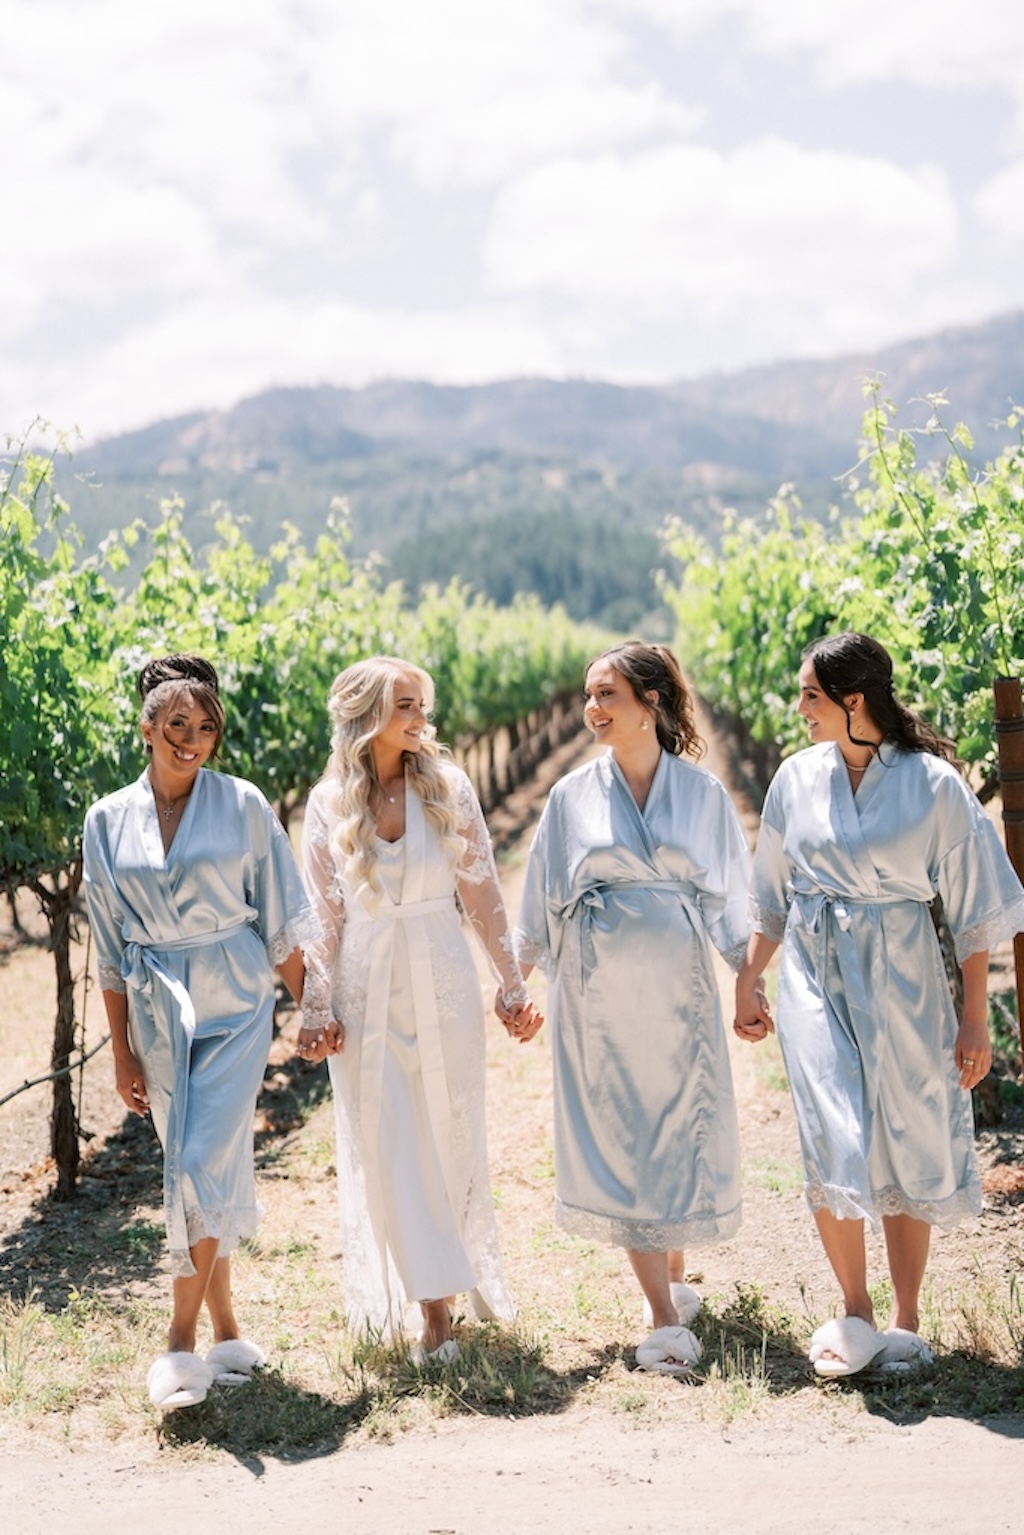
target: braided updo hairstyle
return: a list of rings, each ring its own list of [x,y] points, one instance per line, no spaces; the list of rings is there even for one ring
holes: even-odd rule
[[[189,700],[204,709],[217,726],[217,736],[212,756],[216,756],[222,741],[226,718],[219,694],[219,680],[215,667],[202,656],[184,653],[156,658],[144,664],[138,675],[137,684],[142,703],[139,721],[153,725],[159,716],[182,701]]]
[[[587,670],[598,661],[606,661],[628,682],[639,704],[653,712],[659,744],[667,753],[699,759],[707,749],[696,730],[692,697],[683,678],[677,659],[669,647],[659,644],[648,644],[635,640],[629,640],[611,647],[592,659]],[[657,701],[652,704],[649,692],[657,692]]]
[[[869,717],[887,742],[892,742],[907,751],[931,754],[951,762],[956,763],[955,743],[940,735],[918,715],[898,701],[894,691],[892,658],[884,647],[870,636],[852,630],[815,640],[803,650],[803,659],[812,663],[821,690],[847,713],[847,731],[852,745],[875,746],[872,742],[851,735],[845,699],[855,693],[861,694]]]

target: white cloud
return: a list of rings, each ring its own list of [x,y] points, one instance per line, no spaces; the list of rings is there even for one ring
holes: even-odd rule
[[[906,298],[920,278],[936,273],[954,255],[956,211],[939,174],[926,168],[913,177],[884,161],[806,150],[773,138],[725,155],[701,147],[677,146],[628,157],[608,156],[584,162],[563,161],[527,176],[499,196],[484,250],[491,288],[496,293],[546,292],[560,303],[601,306],[624,317],[668,318],[690,306],[724,318],[738,309],[794,305],[812,321],[870,298],[877,308]]]
[[[1007,167],[989,179],[978,191],[974,205],[979,216],[1002,245],[1024,247],[1024,158]]]
[[[977,88],[995,84],[1024,100],[1024,9],[1017,0],[973,0],[968,9],[960,0],[676,0],[674,0],[603,0],[602,9],[625,23],[642,15],[678,38],[687,39],[710,24],[732,18],[741,24],[744,43],[756,52],[808,60],[828,85],[897,80],[930,85]]]
[[[125,380],[131,380],[132,424],[202,408],[220,407],[264,387],[329,382],[359,385],[390,377],[430,378],[438,382],[467,383],[514,375],[558,375],[560,360],[546,328],[520,306],[485,304],[431,313],[403,311],[397,307],[372,310],[336,303],[295,306],[241,290],[186,304],[109,340],[98,352],[86,388],[70,358],[49,370],[45,393],[35,404],[38,412],[63,427],[78,425],[89,440],[124,427]],[[0,369],[0,398],[11,380]]]

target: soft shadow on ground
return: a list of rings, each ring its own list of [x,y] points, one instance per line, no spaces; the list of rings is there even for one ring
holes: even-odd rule
[[[0,1241],[0,1294],[20,1303],[29,1295],[45,1311],[60,1312],[74,1292],[88,1291],[114,1301],[159,1270],[166,1254],[162,1209],[162,1153],[151,1121],[126,1112],[118,1128],[83,1157],[77,1197],[68,1203],[55,1200],[50,1178],[19,1225]],[[273,1160],[279,1141],[307,1119],[329,1090],[325,1075],[295,1058],[268,1066],[257,1106],[256,1167]]]

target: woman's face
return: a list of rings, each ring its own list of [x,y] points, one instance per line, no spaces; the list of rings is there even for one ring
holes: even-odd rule
[[[807,723],[811,742],[849,742],[848,716],[846,710],[827,696],[821,688],[812,661],[806,660],[800,669],[799,678],[800,695],[797,710]]]
[[[600,744],[612,747],[624,747],[637,743],[644,731],[653,738],[654,726],[653,711],[645,708],[637,699],[630,684],[606,658],[592,663],[586,674],[584,721]]]
[[[428,702],[424,696],[422,681],[415,672],[400,673],[395,680],[390,715],[375,737],[374,745],[398,753],[419,751],[422,735],[428,723]]]
[[[173,700],[159,712],[153,722],[142,722],[142,734],[152,753],[151,761],[160,773],[175,777],[193,777],[212,755],[217,745],[218,725],[209,713],[187,693]]]

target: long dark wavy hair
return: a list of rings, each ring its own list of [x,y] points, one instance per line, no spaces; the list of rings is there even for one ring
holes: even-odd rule
[[[821,690],[847,713],[847,732],[851,743],[877,750],[877,744],[852,735],[845,699],[855,693],[861,694],[868,714],[886,742],[892,743],[909,752],[928,753],[957,764],[955,743],[939,734],[917,714],[899,702],[894,691],[892,658],[881,644],[869,636],[855,631],[847,631],[815,640],[803,650],[803,659],[812,663]]]
[[[605,660],[628,682],[638,702],[646,709],[653,711],[659,744],[667,753],[699,759],[707,750],[695,727],[693,702],[677,660],[670,648],[660,644],[649,644],[636,640],[628,640],[607,649],[588,663],[587,670],[598,661]],[[657,692],[657,701],[653,706],[648,693]]]

